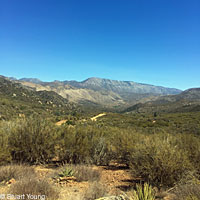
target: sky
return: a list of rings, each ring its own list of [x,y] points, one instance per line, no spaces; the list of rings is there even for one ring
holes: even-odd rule
[[[200,0],[0,0],[0,75],[9,76],[18,78],[27,77],[35,77],[44,81],[63,80],[76,80],[81,81],[91,77],[97,77],[118,80],[132,81],[156,85],[178,88],[183,90],[194,87],[200,87]]]

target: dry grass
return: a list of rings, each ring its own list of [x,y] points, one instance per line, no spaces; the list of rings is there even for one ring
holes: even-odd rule
[[[99,181],[100,178],[100,174],[101,175],[99,171],[92,168],[92,167],[81,165],[77,165],[73,167],[73,168],[75,172],[75,176],[77,180],[77,181],[81,182],[82,181]]]
[[[185,184],[187,185],[179,186],[175,192],[174,191],[175,196],[174,200],[199,200],[200,198],[200,185],[198,184]]]
[[[25,178],[19,181],[14,184],[12,184],[9,190],[9,194],[12,194],[25,195],[23,199],[27,200],[32,198],[28,196],[29,194],[34,195],[32,199],[49,200],[57,200],[59,196],[59,194],[57,190],[50,184],[49,184],[47,180],[39,180],[35,178]]]
[[[19,180],[25,178],[23,177],[28,177],[32,176],[32,177],[36,176],[36,174],[34,168],[29,166],[23,165],[8,165],[4,166],[1,166],[0,169],[0,182],[6,182],[13,178],[16,180]]]
[[[86,191],[83,199],[86,200],[92,200],[107,196],[108,192],[105,186],[102,184],[98,182],[95,182],[91,183],[87,191]]]
[[[80,182],[85,181],[93,182],[94,181],[99,181],[101,174],[99,171],[99,170],[94,169],[90,166],[82,165],[67,165],[55,171],[52,175],[52,177],[67,176],[74,176],[76,177],[76,181]]]

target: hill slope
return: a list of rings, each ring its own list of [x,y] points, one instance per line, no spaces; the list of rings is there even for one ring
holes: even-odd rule
[[[145,102],[147,103],[142,103],[136,104],[132,106],[125,110],[125,112],[183,112],[196,111],[200,111],[200,88],[192,88],[187,90],[186,90],[181,93],[177,95],[170,95],[166,96],[158,97],[151,101]]]
[[[18,83],[8,80],[6,77],[0,76],[0,118],[3,119],[8,119],[17,116],[22,115],[29,115],[35,113],[36,113],[47,116],[52,115],[57,115],[57,116],[66,114],[74,112],[79,109],[75,104],[71,103],[66,99],[62,97],[55,92],[51,91],[34,91],[34,90],[21,85],[22,84]]]

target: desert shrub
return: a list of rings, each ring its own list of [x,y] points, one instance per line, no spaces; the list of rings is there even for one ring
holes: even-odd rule
[[[110,161],[109,141],[106,136],[106,131],[102,129],[98,129],[97,127],[88,125],[87,127],[82,125],[77,126],[76,128],[67,128],[64,126],[60,128],[59,138],[59,142],[58,155],[59,159],[68,162],[66,163],[78,164],[82,163],[93,164],[106,164]]]
[[[32,167],[23,165],[8,165],[4,166],[1,166],[0,169],[0,182],[4,181],[5,182],[6,182],[13,178],[16,180],[19,180],[25,177],[34,177],[36,175],[34,169]]]
[[[97,199],[101,197],[103,197],[107,195],[107,190],[105,186],[98,182],[94,182],[92,183],[91,183],[87,191],[85,192],[84,197],[83,199],[86,200],[92,200]]]
[[[138,185],[137,183],[136,188],[137,189],[133,191],[133,195],[132,195],[131,199],[136,200],[155,200],[155,193],[152,188],[152,186],[151,186],[147,183],[143,184],[145,185]]]
[[[112,132],[112,145],[113,157],[117,162],[125,164],[128,166],[130,162],[131,149],[135,146],[136,142],[138,139],[139,135],[135,131],[129,130],[115,130],[113,134]]]
[[[3,127],[3,123],[1,123],[0,134],[0,165],[6,164],[7,163],[11,161],[11,156],[8,144],[8,135],[4,132],[2,131]]]
[[[176,183],[176,185],[171,189],[171,193],[174,194],[174,200],[193,200],[200,199],[200,185],[199,174],[194,171],[192,171],[189,173],[184,175],[180,181]]]
[[[175,195],[174,200],[199,200],[200,198],[200,184],[194,184],[196,183],[191,184],[191,183],[189,184],[181,185],[176,189],[174,193]]]
[[[184,174],[193,169],[191,164],[188,159],[187,155],[184,151],[174,144],[176,141],[173,136],[157,135],[153,135],[149,136],[145,136],[141,137],[137,144],[132,148],[131,153],[130,164],[134,175],[141,176],[144,180],[148,182],[152,185],[159,187],[172,187],[175,183],[181,179]]]
[[[195,168],[195,169],[200,175],[200,137],[196,135],[188,134],[180,134],[176,136],[177,140],[177,144],[179,147],[181,149],[186,153],[190,161]]]
[[[67,162],[68,163],[77,163],[86,162],[86,161],[89,157],[89,149],[90,147],[88,139],[86,135],[85,133],[84,135],[84,130],[82,131],[77,131],[77,129],[69,128],[65,128],[67,127],[63,126],[60,131],[59,145],[58,153],[59,159]]]
[[[12,194],[25,195],[23,199],[27,199],[25,200],[32,199],[37,199],[46,200],[44,199],[51,200],[57,200],[59,196],[58,193],[55,188],[51,185],[50,185],[48,181],[44,180],[39,180],[35,178],[24,178],[14,184],[11,185],[9,190],[9,194]],[[34,196],[31,197],[27,196],[30,194]]]
[[[112,155],[110,150],[109,149],[109,144],[107,143],[111,142],[105,137],[101,137],[99,138],[97,137],[92,140],[92,143],[90,151],[91,161],[92,164],[101,165],[108,165],[111,159]]]
[[[31,117],[27,119],[24,119],[16,121],[11,129],[9,133],[9,148],[11,152],[13,160],[22,162],[39,163],[44,163],[48,162],[53,158],[55,153],[56,137],[56,130],[54,126],[50,123],[36,116],[37,117]]]

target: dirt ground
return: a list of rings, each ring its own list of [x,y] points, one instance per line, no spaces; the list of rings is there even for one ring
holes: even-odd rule
[[[131,177],[130,171],[124,166],[115,164],[113,164],[108,167],[102,166],[94,166],[93,168],[99,171],[101,175],[98,184],[100,184],[104,187],[105,187],[108,192],[109,195],[117,195],[121,194],[133,186],[133,180]],[[48,178],[55,186],[59,191],[60,195],[60,200],[78,200],[82,199],[82,198],[92,183],[84,181],[82,182],[73,181],[62,183],[64,184],[56,183],[50,178],[56,169],[44,167],[42,166],[36,166],[35,169],[37,173],[40,178]],[[8,185],[5,186],[1,185],[0,188],[0,194],[6,193],[10,186]]]

